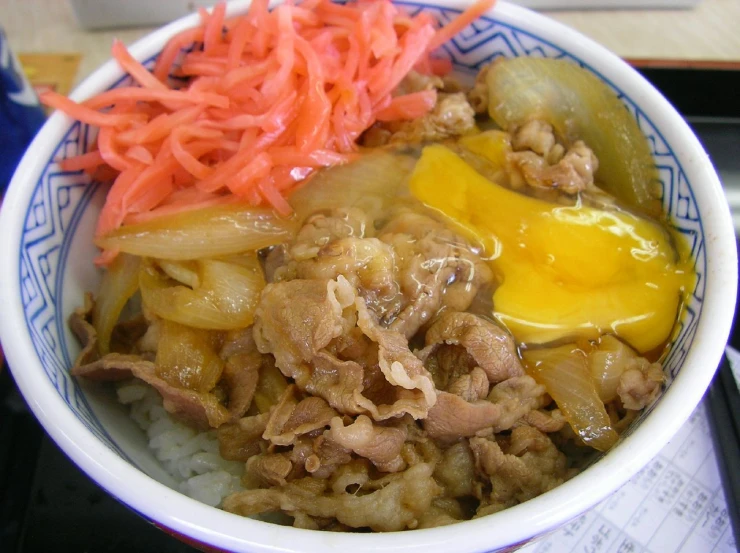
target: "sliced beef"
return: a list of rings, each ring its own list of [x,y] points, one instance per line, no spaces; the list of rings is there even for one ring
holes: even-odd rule
[[[487,397],[489,392],[489,382],[488,377],[484,370],[479,367],[474,367],[469,374],[463,374],[451,383],[447,391],[452,394],[459,396],[470,403]]]
[[[429,113],[419,118],[408,121],[399,121],[378,123],[366,131],[362,138],[363,145],[371,147],[382,146],[388,144],[415,144],[442,140],[452,137],[471,133],[475,128],[475,111],[468,101],[465,94],[461,92],[453,93],[438,93],[436,105]]]
[[[657,396],[665,379],[661,363],[652,363],[645,358],[639,356],[635,350],[614,336],[606,335],[601,337],[598,347],[589,353],[588,359],[590,372],[595,379],[600,398],[606,405],[618,397],[625,409],[632,410],[641,410],[652,402]]]
[[[351,450],[328,438],[322,434],[313,440],[304,461],[304,465],[307,472],[319,478],[327,478],[331,476],[338,470],[345,466],[352,461]]]
[[[498,432],[512,428],[521,418],[534,409],[541,407],[545,393],[544,388],[537,384],[529,375],[512,378],[497,385],[491,390],[487,400],[467,401],[461,397],[448,392],[439,391],[436,403],[423,423],[424,428],[430,437],[444,441],[456,440],[460,437],[468,437],[487,429]]]
[[[355,208],[338,208],[325,212],[320,212],[310,215],[299,230],[293,241],[278,248],[274,248],[268,255],[266,262],[267,282],[312,278],[336,278],[337,275],[320,277],[312,275],[311,272],[320,270],[313,268],[311,262],[319,258],[323,248],[336,241],[350,238],[361,239],[368,237],[373,228],[372,221],[363,210]],[[328,267],[321,267],[325,272]]]
[[[490,480],[490,491],[481,497],[481,504],[475,516],[482,516],[494,513],[537,496],[563,483],[568,476],[567,462],[564,454],[559,451],[547,436],[530,427],[520,427],[513,430],[510,445],[502,445],[489,438],[471,438],[470,444],[479,473]]]
[[[432,324],[425,336],[426,348],[419,353],[420,357],[426,360],[434,356],[445,345],[462,347],[478,367],[486,373],[490,382],[494,384],[525,373],[517,355],[515,343],[508,333],[495,324],[471,313],[449,312],[443,314]],[[435,363],[436,367],[448,370],[453,368]]]
[[[313,258],[295,260],[287,266],[296,279],[335,279],[340,275],[348,280],[374,309],[384,312],[396,310],[400,299],[398,285],[395,278],[396,270],[396,262],[394,253],[391,247],[376,238],[363,238],[349,237],[335,240],[322,247]]]
[[[89,364],[73,367],[71,374],[75,376],[82,376],[95,380],[124,380],[133,376],[149,384],[159,392],[163,399],[163,406],[167,411],[180,420],[191,426],[204,430],[210,427],[217,428],[231,419],[228,411],[218,400],[215,396],[209,393],[200,393],[175,387],[157,376],[155,364],[139,356],[111,353]]]
[[[438,483],[445,488],[445,496],[455,498],[473,495],[476,476],[475,460],[467,440],[461,440],[445,450],[435,468],[434,476]]]
[[[378,364],[387,381],[394,385],[411,391],[418,390],[422,392],[428,406],[433,406],[436,399],[434,385],[431,376],[419,358],[410,351],[407,339],[399,332],[384,328],[376,321],[362,300],[358,298],[356,305],[358,316],[358,325],[365,335],[378,345]]]
[[[324,230],[328,229],[316,246],[316,231],[300,232],[293,244],[288,247],[285,265],[275,271],[275,280],[310,279],[335,279],[340,275],[356,288],[358,293],[382,323],[410,337],[444,305],[452,305],[456,309],[466,309],[480,286],[490,280],[490,270],[482,263],[475,264],[476,256],[471,254],[471,247],[464,239],[450,232],[441,224],[421,214],[401,212],[378,231],[381,239],[370,237],[363,226],[359,231],[349,223],[344,224],[343,214],[316,215]],[[473,277],[477,268],[477,278]]]
[[[444,526],[465,520],[465,515],[461,507],[459,502],[453,498],[435,498],[430,507],[423,515],[419,522],[418,528],[420,529]]]
[[[356,297],[356,291],[342,275],[335,280],[298,280],[269,284],[263,292],[255,315],[254,336],[260,352],[274,354],[277,366],[284,375],[294,379],[299,389],[326,400],[331,407],[344,414],[354,415],[362,413],[370,414],[377,421],[408,413],[417,418],[423,418],[435,399],[434,388],[429,375],[418,358],[411,353],[405,338],[399,334],[380,327],[369,312],[362,299]],[[365,381],[364,367],[355,361],[339,359],[329,346],[336,346],[335,340],[353,332],[356,327],[377,347],[378,366],[386,380],[393,388],[389,403],[378,405],[362,394]]]
[[[394,97],[428,90],[441,90],[445,87],[445,83],[440,76],[423,74],[413,70],[411,70],[402,80],[393,92]]]
[[[334,493],[327,489],[325,481],[307,478],[269,489],[249,490],[233,494],[225,499],[223,505],[225,510],[245,516],[250,516],[262,513],[281,511],[289,514],[299,512],[311,517],[332,518],[352,528],[368,527],[376,531],[397,531],[418,526],[419,519],[428,509],[434,498],[440,494],[441,490],[431,477],[433,470],[433,465],[421,463],[400,473],[392,474],[381,479],[378,489],[368,494]]]
[[[222,375],[222,381],[227,389],[228,397],[228,409],[232,420],[237,420],[245,414],[250,406],[256,390],[259,377],[259,370],[263,361],[263,356],[256,351],[242,352],[231,355],[227,358]]]
[[[221,456],[228,460],[239,461],[243,462],[264,450],[268,444],[261,438],[266,428],[270,413],[263,413],[258,415],[245,417],[233,423],[225,424],[219,428],[217,433]]]
[[[283,395],[271,411],[263,437],[274,445],[285,446],[294,444],[297,437],[326,427],[337,414],[322,397],[307,397],[300,400],[296,398],[296,385],[289,385]]]
[[[163,398],[165,409],[180,420],[199,429],[218,428],[226,422],[238,420],[249,408],[257,384],[262,357],[257,351],[251,338],[241,337],[228,339],[222,348],[222,354],[227,360],[222,379],[217,388],[204,392],[198,392],[174,385],[158,375],[153,353],[146,348],[139,354],[110,353],[100,358],[97,346],[97,334],[90,321],[93,308],[92,298],[88,295],[84,307],[75,311],[69,321],[70,326],[82,345],[82,349],[70,371],[72,375],[100,381],[119,381],[133,376],[146,382],[158,391]],[[151,342],[160,332],[132,332],[129,324],[117,325],[119,336],[132,336],[128,348],[134,352],[141,348],[132,346],[133,342]],[[225,387],[228,409],[223,403],[218,394]],[[152,321],[149,328],[159,329],[157,322]]]
[[[403,298],[400,311],[378,315],[382,324],[411,338],[441,310],[447,308],[463,311],[469,307],[479,289],[491,282],[492,278],[491,270],[481,259],[469,242],[430,217],[408,210],[399,210],[379,231],[380,240],[392,246],[396,254],[398,269],[397,278]]]
[[[381,324],[410,338],[415,334],[442,309],[463,311],[469,307],[478,291],[492,280],[492,273],[469,242],[430,217],[408,209],[400,209],[383,221],[378,221],[379,230],[357,208],[315,214],[309,217],[293,242],[269,254],[267,262],[273,283],[301,280],[337,280],[340,276],[352,286]],[[301,292],[296,288],[290,291],[296,294]]]
[[[542,120],[531,120],[512,132],[512,147],[514,151],[508,155],[509,160],[521,173],[527,184],[535,188],[550,189],[557,189],[568,194],[572,194],[594,187],[594,174],[598,169],[598,160],[592,150],[583,141],[576,141],[567,149],[557,141],[552,126]]]
[[[263,453],[251,457],[247,460],[245,480],[250,481],[258,480],[260,484],[270,486],[276,486],[285,485],[290,474],[293,470],[293,464],[286,453]]]
[[[334,339],[349,331],[355,325],[350,309],[354,305],[355,291],[345,278],[340,277],[336,280],[297,280],[268,284],[263,291],[255,314],[254,339],[260,352],[274,355],[277,367],[287,376],[294,379],[299,388],[304,389],[312,374],[308,362]]]
[[[305,383],[304,391],[325,399],[331,407],[343,414],[354,415],[366,412],[370,410],[377,415],[377,409],[371,400],[364,395],[364,380],[363,367],[355,361],[349,360],[342,360],[325,351],[320,351],[310,361],[310,377]]]
[[[468,402],[459,396],[446,392],[440,391],[435,405],[430,411],[428,416],[423,422],[423,427],[430,437],[437,440],[448,441],[455,440],[464,437],[474,436],[477,432],[489,428],[497,427],[499,431],[506,429],[506,425],[499,422],[504,418],[504,411],[502,407],[487,401],[480,401]],[[524,413],[519,413],[517,418],[521,417]]]
[[[323,434],[330,440],[345,448],[353,451],[358,455],[368,459],[380,470],[384,472],[397,472],[407,467],[400,454],[407,435],[403,427],[399,428],[375,425],[370,418],[361,414],[353,423],[345,426],[341,418],[336,417],[331,420],[331,428]]]
[[[84,304],[73,312],[69,319],[68,323],[70,328],[80,343],[82,348],[75,361],[74,367],[86,365],[95,361],[100,357],[97,344],[97,332],[90,322],[92,318],[92,312],[94,308],[94,302],[92,294],[86,293],[84,297]]]
[[[641,410],[651,403],[657,396],[665,379],[662,367],[659,363],[651,363],[643,358],[639,357],[631,361],[629,368],[620,376],[617,392],[624,407],[631,410]]]
[[[533,427],[544,433],[551,433],[560,431],[566,425],[566,420],[559,409],[548,410],[540,409],[531,411],[524,416],[520,422]]]
[[[538,409],[549,404],[551,400],[546,393],[545,387],[539,384],[531,377],[527,375],[517,377],[513,377],[494,386],[491,390],[487,399],[495,403],[505,404],[510,401],[512,405],[518,403],[524,405],[537,405],[533,409]]]
[[[550,162],[557,162],[563,156],[564,148],[557,141],[555,136],[553,127],[548,123],[542,120],[537,119],[533,119],[518,127],[511,135],[511,141],[512,149],[517,152],[526,151],[530,151]]]

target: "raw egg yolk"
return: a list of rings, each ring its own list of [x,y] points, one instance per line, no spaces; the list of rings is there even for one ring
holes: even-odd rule
[[[527,196],[489,181],[451,150],[441,145],[425,147],[410,179],[410,190],[420,201],[443,214],[468,236],[478,240],[485,248],[500,282],[493,295],[494,317],[511,331],[518,342],[536,344],[575,338],[597,339],[603,333],[615,334],[642,353],[658,348],[668,340],[676,320],[683,291],[693,282],[694,275],[688,264],[679,262],[667,232],[659,224],[624,211],[597,209],[581,205],[563,206]],[[500,135],[494,134],[488,158],[493,164],[504,159],[506,144],[501,144]],[[479,139],[474,151],[485,144]]]

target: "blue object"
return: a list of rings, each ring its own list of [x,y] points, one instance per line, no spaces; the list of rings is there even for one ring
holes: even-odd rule
[[[45,114],[32,87],[25,77],[18,61],[11,51],[5,32],[0,28],[0,153],[0,194],[5,190],[26,148],[44,122]]]

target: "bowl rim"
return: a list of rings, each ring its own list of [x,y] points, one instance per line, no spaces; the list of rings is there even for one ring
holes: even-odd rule
[[[575,517],[621,487],[659,452],[687,419],[701,399],[717,367],[732,323],[737,285],[737,259],[732,221],[718,178],[706,153],[681,116],[648,82],[615,54],[574,30],[535,12],[502,1],[486,16],[517,27],[573,52],[643,106],[650,105],[651,119],[657,129],[672,129],[671,144],[693,189],[704,226],[705,253],[707,261],[706,292],[693,343],[676,378],[641,426],[589,469],[547,493],[494,515],[439,528],[403,532],[362,534],[335,534],[279,526],[237,516],[202,504],[158,482],[125,461],[91,434],[68,408],[45,375],[25,326],[14,323],[23,319],[20,285],[14,276],[0,288],[0,303],[6,307],[0,322],[0,334],[13,376],[26,401],[51,437],[78,466],[115,497],[149,520],[209,545],[233,551],[339,551],[350,547],[358,553],[382,550],[433,553],[453,551],[483,551],[519,544],[550,530]],[[0,216],[0,262],[11,275],[19,275],[18,246],[21,241],[22,219],[34,190],[26,184],[37,181],[57,143],[73,122],[58,112],[52,115],[29,147],[8,188]],[[199,16],[192,13],[138,40],[129,50],[137,60],[147,59],[159,52],[169,37],[196,24]],[[105,88],[124,75],[112,59],[89,76],[70,96],[79,101]],[[428,5],[460,10],[470,4],[470,0],[410,0],[401,3]],[[250,1],[240,0],[228,3],[229,15],[245,11]]]

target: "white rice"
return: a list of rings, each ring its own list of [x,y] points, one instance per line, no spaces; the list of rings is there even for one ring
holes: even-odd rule
[[[224,498],[232,493],[242,490],[240,479],[244,467],[243,463],[224,460],[219,454],[219,446],[215,430],[199,432],[175,420],[163,409],[161,396],[153,389],[140,381],[132,380],[118,385],[117,392],[119,401],[130,407],[130,416],[147,434],[149,448],[165,469],[178,483],[178,490],[192,498],[212,506],[219,506]]]

